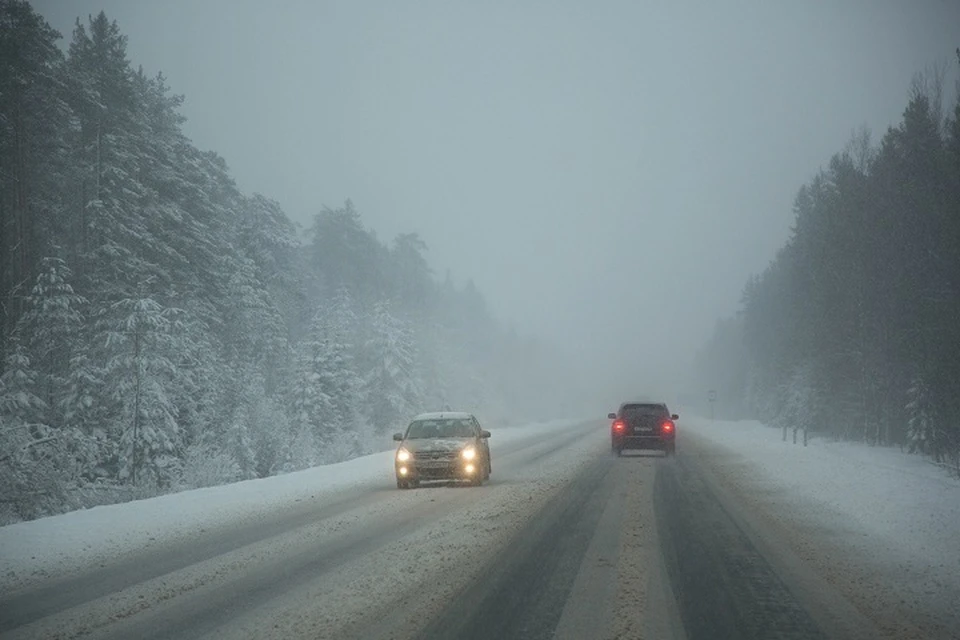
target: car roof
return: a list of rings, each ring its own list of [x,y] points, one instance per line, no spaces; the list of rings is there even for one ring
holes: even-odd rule
[[[632,405],[654,405],[666,407],[666,403],[658,401],[647,399],[649,400],[636,400],[628,401],[621,403],[621,407]]]
[[[413,421],[426,420],[449,419],[469,419],[474,418],[472,414],[464,412],[442,411],[444,412],[431,412],[419,414],[413,418]]]

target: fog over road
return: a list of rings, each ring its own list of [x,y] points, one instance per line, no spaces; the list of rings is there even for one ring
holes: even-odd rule
[[[315,501],[302,501],[268,521],[197,536],[75,575],[54,577],[0,597],[0,634],[4,638],[571,638],[846,638],[947,637],[947,628],[890,629],[876,624],[827,576],[819,575],[753,500],[745,499],[723,478],[736,469],[724,455],[680,425],[677,457],[665,458],[659,453],[635,453],[618,458],[611,454],[606,421],[558,425],[544,438],[544,430],[495,430],[491,443],[494,475],[482,488],[439,485],[401,492],[387,484],[319,494]],[[812,527],[804,541],[808,552],[819,534]]]

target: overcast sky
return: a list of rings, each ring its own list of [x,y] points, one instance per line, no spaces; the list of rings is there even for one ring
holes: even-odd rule
[[[788,235],[795,191],[844,146],[853,129],[866,124],[878,139],[905,108],[912,74],[937,60],[956,65],[953,51],[960,43],[960,2],[935,0],[696,2],[348,2],[213,0],[40,0],[36,8],[69,40],[74,18],[104,9],[129,38],[128,57],[151,73],[163,70],[175,92],[185,94],[186,131],[198,146],[224,155],[243,191],[258,191],[279,201],[292,218],[305,226],[324,203],[334,207],[349,197],[383,240],[408,230],[421,233],[439,276],[448,267],[458,281],[474,278],[499,318],[526,332],[567,344],[620,372],[626,360],[669,373],[687,362],[719,316],[735,311],[747,275],[762,270]]]

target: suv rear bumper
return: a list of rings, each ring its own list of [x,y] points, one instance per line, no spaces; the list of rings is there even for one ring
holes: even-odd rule
[[[612,446],[616,449],[666,449],[674,445],[675,437],[666,437],[658,435],[623,435],[621,436],[612,438]]]

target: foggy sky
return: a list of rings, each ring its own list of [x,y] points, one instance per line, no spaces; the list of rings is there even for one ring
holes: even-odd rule
[[[960,1],[701,2],[276,2],[225,0],[45,0],[34,5],[69,42],[74,17],[105,10],[129,38],[128,56],[151,74],[163,70],[175,92],[185,94],[186,132],[198,146],[224,155],[241,189],[277,199],[294,220],[306,226],[323,204],[336,207],[349,197],[383,241],[408,230],[421,233],[439,278],[449,268],[458,282],[472,276],[499,318],[525,332],[559,342],[577,353],[586,370],[604,372],[630,390],[678,375],[719,316],[735,311],[747,275],[762,270],[788,236],[794,194],[862,124],[872,128],[875,142],[900,118],[914,73],[939,60],[955,67],[954,48],[960,44]]]

